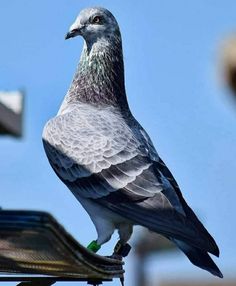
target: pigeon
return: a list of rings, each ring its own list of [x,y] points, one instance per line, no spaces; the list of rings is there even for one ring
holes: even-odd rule
[[[186,202],[175,179],[158,154],[148,134],[131,113],[126,96],[124,77],[124,69],[121,34],[117,21],[109,10],[99,7],[91,7],[81,11],[66,36],[66,40],[80,35],[84,38],[84,44],[78,67],[68,91],[56,116],[47,122],[43,131],[43,145],[50,164],[57,175],[73,194],[87,212],[96,228],[97,234],[97,239],[92,241],[87,247],[92,251],[97,252],[102,245],[109,241],[114,231],[118,230],[119,240],[114,249],[114,255],[126,256],[130,249],[128,242],[133,232],[133,226],[140,225],[167,238],[177,245],[193,264],[217,276],[223,278],[222,274],[208,253],[219,256],[219,250],[215,241]]]

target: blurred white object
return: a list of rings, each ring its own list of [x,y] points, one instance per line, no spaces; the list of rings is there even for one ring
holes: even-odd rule
[[[21,137],[22,135],[23,108],[24,98],[23,92],[17,91],[0,91],[0,134],[3,135],[9,135],[17,137]]]

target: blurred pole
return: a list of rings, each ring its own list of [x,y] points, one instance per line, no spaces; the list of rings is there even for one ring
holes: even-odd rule
[[[148,281],[146,281],[145,268],[145,256],[141,255],[137,253],[136,254],[136,266],[135,270],[136,272],[135,277],[136,281],[135,285],[138,286],[146,286],[148,285]]]
[[[148,257],[152,254],[157,254],[164,253],[168,251],[172,251],[177,249],[174,244],[164,237],[156,233],[150,231],[144,228],[138,240],[135,245],[134,250],[136,258],[135,277],[136,280],[134,285],[139,286],[149,286],[148,284],[148,280],[145,269],[145,265]]]

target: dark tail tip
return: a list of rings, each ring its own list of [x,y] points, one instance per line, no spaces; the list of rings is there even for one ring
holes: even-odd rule
[[[209,252],[214,255],[218,257],[219,257],[220,253],[218,246],[217,246],[215,242],[213,249],[210,251]]]
[[[177,245],[186,255],[193,264],[205,270],[206,270],[215,276],[220,277],[218,278],[223,278],[223,275],[217,266],[207,252],[195,247],[190,246],[184,242],[177,240],[173,240]],[[219,254],[219,250],[217,246],[218,252],[218,256]],[[215,256],[217,254],[217,250],[216,252]]]

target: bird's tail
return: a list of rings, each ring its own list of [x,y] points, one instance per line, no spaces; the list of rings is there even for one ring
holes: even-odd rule
[[[222,278],[223,278],[223,276],[221,272],[217,266],[207,252],[195,247],[191,246],[184,242],[176,239],[171,239],[185,254],[193,264],[203,269],[208,271],[214,275],[219,277]]]

